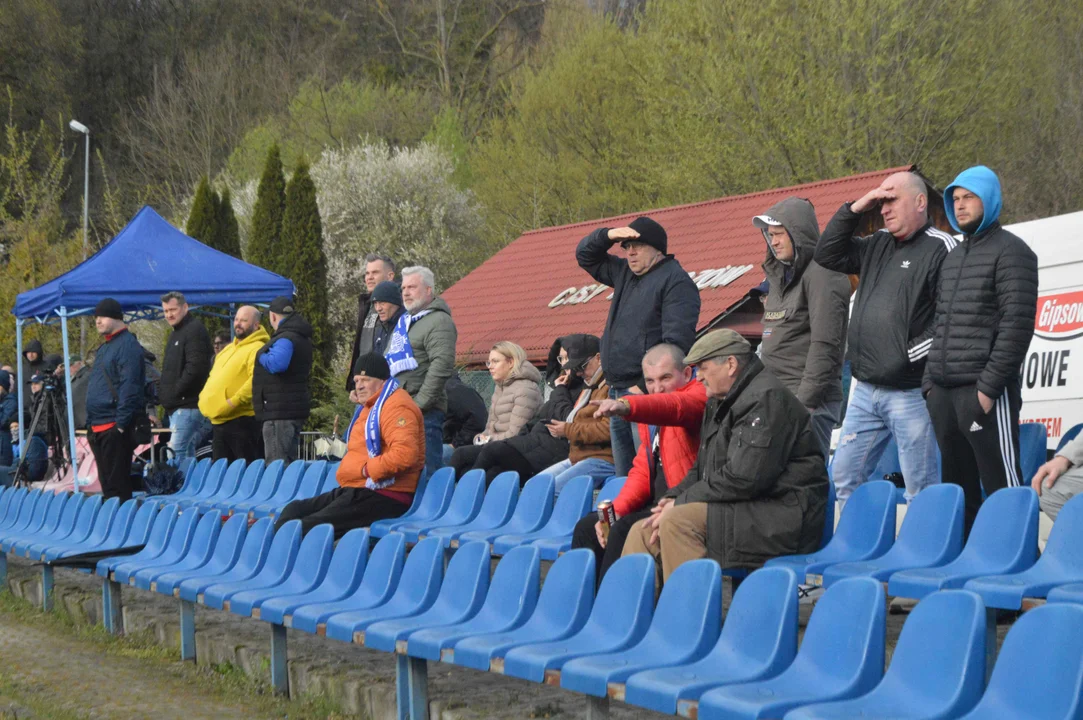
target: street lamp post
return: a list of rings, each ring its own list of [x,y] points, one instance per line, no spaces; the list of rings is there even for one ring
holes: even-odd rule
[[[83,224],[83,248],[82,259],[86,261],[88,249],[88,220],[89,198],[89,171],[90,149],[90,131],[88,127],[74,119],[69,122],[69,128],[85,135],[85,142]],[[85,317],[80,317],[80,357],[85,357],[86,326]]]

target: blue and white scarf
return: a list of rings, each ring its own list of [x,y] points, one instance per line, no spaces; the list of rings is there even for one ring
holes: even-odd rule
[[[418,362],[414,356],[408,333],[410,327],[413,322],[430,313],[432,309],[426,309],[415,314],[403,313],[397,322],[384,355],[388,362],[392,378],[403,372],[418,368]]]
[[[381,454],[380,418],[383,406],[389,396],[400,387],[398,382],[391,377],[385,383],[366,419],[365,433],[366,448],[371,459]],[[371,490],[376,490],[388,487],[395,482],[395,477],[378,482],[370,478],[366,480],[365,487]],[[358,405],[346,436],[347,443],[357,420],[365,405]]]

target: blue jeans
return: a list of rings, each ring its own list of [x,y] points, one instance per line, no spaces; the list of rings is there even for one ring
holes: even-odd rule
[[[169,423],[171,434],[169,445],[174,454],[177,463],[188,457],[194,457],[203,437],[210,430],[210,422],[195,408],[180,408],[173,411],[170,416]]]
[[[839,442],[832,461],[832,472],[840,507],[857,487],[866,481],[875,469],[892,436],[898,445],[900,466],[906,487],[905,496],[908,502],[925,487],[940,482],[939,451],[930,417],[920,389],[899,390],[857,381],[842,427]]]
[[[425,470],[426,476],[431,476],[435,471],[443,466],[443,424],[445,420],[445,412],[440,410],[430,410],[423,413],[425,441]]]
[[[442,466],[445,467],[450,464],[450,460],[455,448],[449,444],[442,444]]]
[[[614,459],[615,474],[619,476],[627,476],[631,468],[640,445],[640,438],[635,425],[620,416],[610,416],[611,447]],[[628,390],[610,387],[608,397],[613,400],[629,395]]]
[[[585,475],[592,477],[595,489],[599,489],[606,479],[614,475],[614,465],[602,459],[596,458],[586,458],[574,464],[568,459],[555,464],[541,472],[553,475],[555,482],[555,495],[559,495],[563,487],[574,478]]]

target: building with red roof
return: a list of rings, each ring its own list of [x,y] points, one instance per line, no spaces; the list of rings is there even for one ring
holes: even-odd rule
[[[785,197],[795,195],[812,201],[821,229],[844,202],[855,200],[895,171],[918,170],[910,165],[842,178],[526,232],[441,295],[450,306],[458,331],[457,362],[469,366],[483,365],[493,344],[507,339],[524,347],[531,362],[544,364],[551,344],[557,337],[573,333],[602,334],[608,314],[610,289],[597,283],[575,263],[576,244],[595,227],[622,227],[638,216],[648,214],[668,231],[668,248],[701,288],[702,306],[697,328],[732,327],[758,343],[761,332],[762,305],[748,294],[764,280],[765,241],[751,219]],[[937,226],[947,230],[941,193],[929,183],[931,213]],[[868,234],[883,226],[878,212],[871,212],[864,220]],[[621,254],[619,244],[611,252]]]

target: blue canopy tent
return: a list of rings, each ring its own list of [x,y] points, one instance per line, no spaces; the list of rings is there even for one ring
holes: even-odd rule
[[[19,294],[12,312],[16,316],[18,372],[22,372],[22,328],[28,320],[44,324],[60,321],[65,368],[70,366],[67,318],[90,315],[98,301],[107,296],[118,300],[129,319],[158,319],[161,315],[160,296],[167,291],[181,291],[191,305],[231,305],[237,303],[268,303],[277,296],[295,293],[293,281],[209,247],[177,230],[149,206],[144,206],[119,234],[92,256],[71,270],[35,289]],[[75,441],[70,373],[65,372],[70,449],[74,456]],[[19,393],[19,418],[23,417],[23,393]],[[19,443],[23,442],[24,426],[19,424]]]

